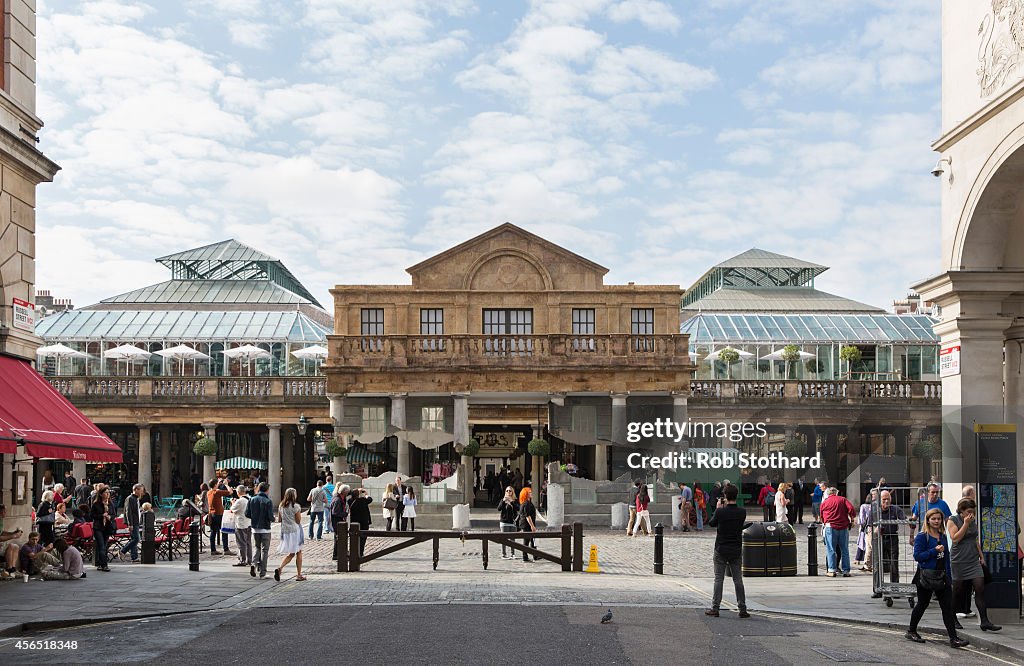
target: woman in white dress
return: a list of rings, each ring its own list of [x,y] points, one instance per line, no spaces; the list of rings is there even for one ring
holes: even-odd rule
[[[415,508],[417,503],[413,486],[409,485],[406,488],[406,493],[403,498],[404,509],[401,520],[401,530],[405,531],[411,521],[411,531],[415,531],[415,526],[416,512]]]
[[[775,502],[776,522],[788,523],[787,509],[788,501],[785,495],[786,490],[789,488],[789,484],[785,483],[780,483],[775,494]]]
[[[293,488],[288,488],[279,506],[279,513],[281,525],[281,538],[277,553],[285,556],[278,568],[274,570],[275,581],[280,581],[282,571],[294,557],[297,571],[296,581],[303,581],[307,579],[302,575],[302,550],[304,539],[301,521],[302,508],[297,501],[297,491]]]

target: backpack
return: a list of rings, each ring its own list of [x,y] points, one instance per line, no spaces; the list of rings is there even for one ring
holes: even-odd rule
[[[764,506],[769,506],[774,505],[776,492],[772,491],[766,494],[765,499]]]

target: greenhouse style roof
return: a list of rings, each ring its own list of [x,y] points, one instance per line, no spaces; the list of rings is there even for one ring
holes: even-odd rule
[[[753,248],[713,266],[693,284],[684,296],[683,303],[684,307],[706,298],[720,290],[732,288],[771,287],[806,287],[813,288],[813,281],[819,275],[828,270],[829,267],[755,248]]]
[[[822,291],[809,287],[756,287],[742,288],[735,287],[720,289],[682,308],[686,316],[695,311],[706,312],[716,311],[732,312],[749,311],[758,312],[789,312],[856,313],[864,312],[883,313],[883,309]]]
[[[221,303],[298,304],[311,304],[310,300],[266,279],[238,280],[218,279],[216,280],[171,280],[138,289],[101,300],[103,304],[155,303],[201,304]]]
[[[301,312],[253,311],[234,312],[218,311],[159,310],[153,311],[127,310],[71,310],[40,320],[36,326],[35,333],[48,341],[76,341],[103,340],[160,341],[228,340],[237,341],[312,342],[325,343],[329,330]]]
[[[682,323],[679,332],[690,335],[690,344],[711,343],[851,343],[938,344],[939,340],[932,327],[936,321],[925,315],[867,314],[863,315],[841,314],[742,314],[700,313]]]

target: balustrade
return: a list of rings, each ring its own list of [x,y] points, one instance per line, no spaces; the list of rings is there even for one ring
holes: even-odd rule
[[[152,379],[152,393],[153,397],[161,398],[196,397],[200,398],[206,396],[206,383],[201,379]]]
[[[248,378],[244,379],[221,379],[218,383],[218,396],[224,398],[268,398],[272,393],[272,381],[268,379],[255,379]]]
[[[53,388],[63,395],[67,397],[71,396],[73,391],[72,380],[68,378],[63,378],[49,377],[47,380]]]
[[[86,395],[98,397],[121,398],[137,397],[139,394],[139,379],[130,378],[118,379],[110,378],[112,379],[91,379],[86,382]]]

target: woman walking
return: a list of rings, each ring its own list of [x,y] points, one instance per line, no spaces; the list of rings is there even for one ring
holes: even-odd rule
[[[984,558],[978,538],[979,532],[976,521],[976,505],[974,499],[962,498],[957,505],[957,514],[947,519],[946,527],[951,541],[950,563],[953,588],[954,610],[969,608],[971,591],[975,596],[975,603],[981,621],[980,628],[984,631],[999,631],[1002,627],[989,622],[985,597]]]
[[[925,516],[924,528],[917,535],[914,542],[914,557],[918,564],[918,569],[913,580],[917,589],[917,603],[913,610],[909,628],[905,635],[908,640],[920,643],[926,642],[917,632],[918,625],[934,594],[938,599],[951,647],[958,648],[966,646],[970,643],[965,639],[958,637],[956,629],[956,619],[953,611],[950,572],[950,559],[945,551],[943,526],[944,514],[939,508],[928,510]]]
[[[515,491],[513,487],[509,486],[505,490],[504,496],[499,503],[499,527],[501,532],[516,532],[516,524],[519,512],[519,504],[515,495]],[[515,550],[507,547],[503,542],[502,547],[502,559],[514,559],[515,555]]]
[[[295,581],[301,581],[307,580],[302,574],[302,549],[304,541],[301,518],[302,508],[297,502],[297,491],[293,488],[288,488],[279,506],[279,510],[281,526],[281,541],[277,553],[285,556],[278,568],[274,570],[275,581],[280,581],[282,571],[294,557],[297,571]]]
[[[417,502],[414,489],[410,484],[406,488],[406,492],[402,499],[404,510],[401,519],[401,530],[406,531],[407,527],[411,527],[411,531],[415,531],[416,508]]]
[[[91,515],[93,527],[94,549],[94,563],[97,570],[106,572],[110,571],[107,553],[108,538],[116,529],[110,503],[110,490],[104,487],[99,490],[91,508]]]
[[[382,501],[382,515],[386,522],[386,531],[391,531],[395,516],[399,500],[396,493],[394,484],[389,483],[386,488]]]
[[[48,490],[43,493],[41,500],[36,512],[36,518],[41,545],[46,546],[52,543],[55,539],[55,516],[54,495],[53,491]]]
[[[705,518],[705,514],[707,506],[707,498],[705,493],[702,489],[699,481],[693,483],[693,490],[694,504],[696,515],[696,530],[702,533]],[[648,527],[650,521],[648,512]]]
[[[775,495],[775,514],[776,522],[788,523],[788,513],[787,509],[788,501],[785,491],[790,487],[787,483],[780,483],[777,488]]]
[[[641,524],[644,520],[648,531],[644,534],[652,534],[653,530],[651,526],[649,510],[650,497],[646,485],[642,484],[636,498],[636,507],[637,515],[632,536],[636,537],[640,529]]]
[[[872,505],[877,489],[872,489],[871,494],[866,495],[859,510],[857,522],[859,527],[859,533],[857,543],[857,549],[853,564],[855,566],[860,566],[862,571],[866,571],[870,569],[871,549],[872,545],[871,540],[871,519]]]

